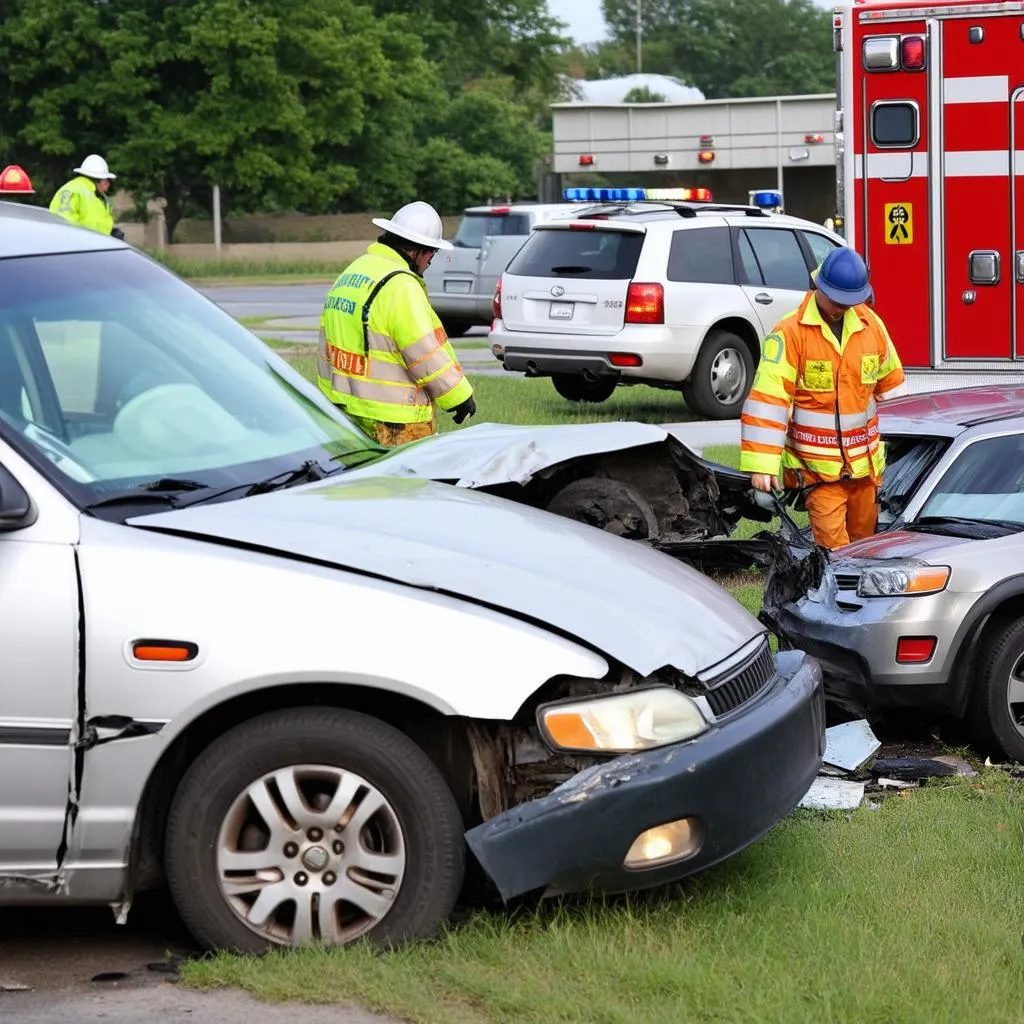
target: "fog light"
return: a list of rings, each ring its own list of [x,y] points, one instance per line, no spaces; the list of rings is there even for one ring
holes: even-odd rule
[[[919,664],[928,662],[934,653],[937,641],[935,637],[923,637],[903,636],[898,639],[896,654],[896,662],[900,664]]]
[[[687,817],[644,831],[633,842],[624,860],[624,867],[633,870],[647,869],[662,866],[683,860],[696,854],[703,844],[704,830],[698,818]]]

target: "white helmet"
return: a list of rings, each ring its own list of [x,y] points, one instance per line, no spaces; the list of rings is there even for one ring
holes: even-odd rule
[[[372,223],[386,231],[411,242],[432,249],[452,249],[453,245],[442,237],[443,227],[441,218],[435,209],[424,201],[415,201],[400,208],[391,219],[373,218]]]
[[[115,179],[116,175],[110,172],[106,161],[102,156],[95,154],[90,154],[85,159],[80,166],[74,169],[74,173],[83,175],[90,178],[99,180],[106,179]]]

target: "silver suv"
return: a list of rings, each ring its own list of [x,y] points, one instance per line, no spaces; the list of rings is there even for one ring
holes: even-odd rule
[[[539,224],[510,263],[495,292],[491,350],[507,370],[551,378],[558,393],[569,400],[599,402],[609,398],[618,384],[644,384],[681,391],[688,407],[706,418],[737,418],[750,387],[763,338],[783,316],[797,307],[810,285],[809,274],[843,238],[810,221],[766,212],[759,206],[736,206],[667,199],[664,192],[686,194],[692,190],[660,190],[657,201],[602,201],[603,194],[644,194],[640,189],[568,189],[590,205],[575,216]]]
[[[472,326],[485,326],[490,323],[492,299],[497,282],[508,261],[521,246],[535,225],[551,216],[572,213],[576,207],[567,203],[554,204],[523,203],[472,207],[466,209],[459,227],[452,239],[454,250],[438,253],[424,276],[431,303],[443,322],[448,336],[463,336]]]

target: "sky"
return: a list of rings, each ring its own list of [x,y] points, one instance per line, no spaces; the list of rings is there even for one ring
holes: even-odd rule
[[[598,41],[605,37],[605,27],[601,7],[601,0],[548,0],[549,9],[553,15],[569,25],[568,33],[576,42],[581,44]],[[835,0],[813,0],[817,5],[827,9],[835,6]],[[629,4],[634,0],[621,0],[622,3]]]

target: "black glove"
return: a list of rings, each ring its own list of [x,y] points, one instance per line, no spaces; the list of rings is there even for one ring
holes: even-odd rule
[[[111,236],[115,238],[120,240],[124,240],[125,236],[124,232],[120,228],[114,227],[110,231]]]
[[[454,423],[458,425],[462,423],[465,419],[474,415],[477,410],[475,399],[471,396],[452,411]]]

